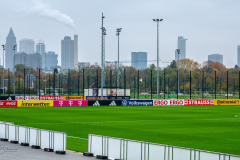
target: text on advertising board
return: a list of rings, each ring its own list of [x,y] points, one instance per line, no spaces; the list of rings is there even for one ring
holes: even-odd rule
[[[0,107],[17,107],[17,101],[7,101],[3,100],[5,101],[0,101]]]
[[[184,100],[154,100],[154,106],[171,105],[184,105]]]
[[[121,102],[122,106],[153,106],[153,101],[151,100],[122,100]]]
[[[54,103],[54,107],[69,106],[88,106],[88,101],[86,100],[68,100],[56,101],[55,99]]]
[[[34,100],[39,100],[39,96],[25,96],[25,99],[24,98],[24,96],[16,96],[16,100]],[[54,100],[54,96],[40,96],[40,100]],[[63,100],[63,96],[55,96],[55,100]]]
[[[234,100],[214,100],[214,105],[240,105],[240,100],[236,100],[232,99]]]
[[[63,100],[84,100],[85,98],[85,96],[63,96]]]
[[[101,96],[86,96],[86,100],[101,100]],[[107,96],[103,96],[103,100],[108,100],[110,98]]]
[[[212,99],[208,99],[204,100],[184,100],[184,105],[214,105],[214,100]]]
[[[53,107],[53,101],[48,100],[40,101],[34,101],[36,100],[32,101],[26,100],[28,101],[23,100],[25,101],[18,101],[18,107]]]

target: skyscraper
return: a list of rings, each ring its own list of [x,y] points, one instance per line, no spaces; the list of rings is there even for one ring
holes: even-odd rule
[[[28,53],[28,54],[24,52],[20,51],[19,53],[18,51],[15,55],[15,63],[18,64],[23,64],[28,67],[33,67],[35,69],[40,68],[42,65],[42,59],[40,54],[38,53]]]
[[[45,50],[45,46],[44,41],[40,40],[39,41],[36,45],[36,53],[39,53],[41,55],[42,59],[42,67],[44,70],[45,66],[45,55],[44,57]]]
[[[11,27],[8,35],[6,38],[5,53],[5,68],[8,69],[8,68],[13,69],[13,59],[14,55],[13,46],[16,45],[17,45],[16,40],[16,38],[13,32],[12,28]],[[15,49],[15,52],[17,52],[17,46]]]
[[[210,54],[212,55],[208,55],[208,61],[217,62],[223,64],[223,55],[219,54]]]
[[[48,53],[47,51],[46,60],[46,68],[49,69],[52,67],[50,66],[57,66],[58,62],[58,58],[57,60],[58,56],[57,54],[54,53],[56,52],[50,51]],[[43,63],[45,63],[44,61]]]
[[[74,68],[78,68],[78,35],[74,35]]]
[[[27,54],[35,52],[34,49],[35,51],[35,43],[33,39],[29,39],[25,38],[26,39],[21,39],[19,42],[19,51],[21,51],[27,53]]]
[[[183,36],[179,36],[178,39],[178,49],[180,49],[179,60],[187,58],[186,57],[186,42],[187,38],[186,40]],[[178,61],[178,54],[175,50],[175,61]]]
[[[131,52],[131,66],[135,68],[137,70],[143,70],[147,68],[147,52]]]
[[[74,41],[73,39],[72,41],[70,36],[65,36],[63,41],[62,39],[61,41],[61,63],[63,71],[65,69],[73,69],[74,67]]]
[[[240,45],[238,45],[237,48],[237,65],[240,66]]]

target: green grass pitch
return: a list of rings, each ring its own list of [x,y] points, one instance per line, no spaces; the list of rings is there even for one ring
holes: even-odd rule
[[[68,136],[67,139],[67,149],[82,152],[86,152],[88,143],[87,139],[89,134],[94,134],[143,141],[178,146],[213,151],[226,153],[240,155],[240,106],[153,106],[131,107],[63,107],[41,108],[0,108],[0,120],[3,121],[13,122],[17,125],[27,126],[32,127],[56,131],[66,132]]]

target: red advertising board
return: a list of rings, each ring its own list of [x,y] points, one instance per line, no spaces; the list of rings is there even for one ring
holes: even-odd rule
[[[72,106],[88,106],[88,100],[55,100],[54,103],[54,107],[60,107],[65,106],[63,107]]]
[[[154,106],[158,106],[169,105],[184,105],[184,100],[154,100]]]
[[[184,100],[184,105],[214,105],[214,100],[212,99],[208,99],[204,100]]]
[[[41,95],[40,100],[54,100],[54,96],[42,96]],[[55,96],[55,100],[63,100],[63,96]]]
[[[25,96],[25,99],[24,98],[24,96],[16,96],[16,100],[34,100],[39,100],[39,96]],[[54,100],[54,96],[40,96],[40,100]],[[63,96],[55,96],[55,100],[63,100]]]
[[[0,107],[17,107],[17,101],[0,101]]]

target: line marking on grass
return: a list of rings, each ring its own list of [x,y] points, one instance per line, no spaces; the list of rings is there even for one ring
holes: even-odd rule
[[[19,124],[17,125],[22,125],[37,124],[64,124],[77,123],[75,124],[80,123],[128,123],[133,122],[131,123],[140,122],[150,122],[157,121],[155,122],[160,121],[158,122],[165,121],[185,121],[200,120],[222,120],[233,119],[237,119],[235,118],[220,118],[216,119],[184,119],[168,120],[145,120],[129,121],[107,121],[91,122],[68,122],[52,123],[33,123]]]
[[[77,137],[72,136],[68,136],[66,137],[79,139],[87,140],[89,139]]]

